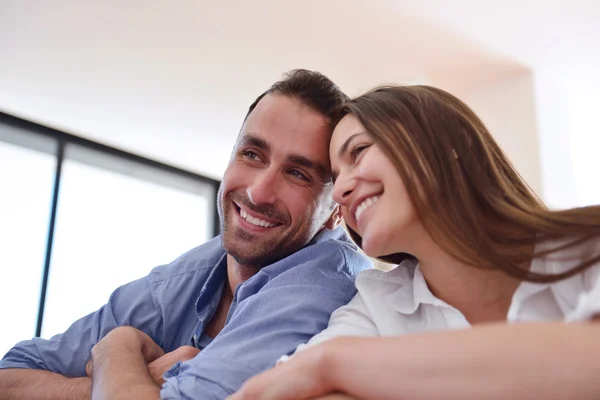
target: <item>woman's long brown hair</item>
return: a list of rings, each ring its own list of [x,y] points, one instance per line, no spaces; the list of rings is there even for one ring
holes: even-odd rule
[[[600,261],[600,254],[593,254],[584,259],[572,257],[573,265],[566,272],[550,275],[529,271],[531,259],[600,240],[600,205],[556,211],[549,210],[527,185],[517,172],[477,115],[461,101],[443,90],[427,86],[387,86],[375,89],[345,104],[341,116],[351,114],[358,118],[368,133],[394,164],[407,189],[418,217],[428,233],[439,246],[459,261],[475,267],[497,269],[522,280],[536,282],[554,282],[576,274]],[[399,253],[380,257],[384,261],[397,263],[408,256]],[[360,247],[361,237],[349,228],[351,235]],[[550,243],[551,247],[535,247],[541,243]]]

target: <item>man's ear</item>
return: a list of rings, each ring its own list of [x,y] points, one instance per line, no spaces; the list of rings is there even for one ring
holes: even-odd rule
[[[343,218],[340,206],[336,204],[334,209],[330,217],[325,224],[325,228],[332,230],[336,229],[341,223],[343,219]]]

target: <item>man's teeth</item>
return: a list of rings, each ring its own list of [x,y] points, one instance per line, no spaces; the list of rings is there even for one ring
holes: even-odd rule
[[[358,206],[356,211],[355,214],[355,218],[357,222],[361,214],[379,200],[380,196],[373,196],[366,199]]]
[[[246,212],[242,209],[240,207],[240,214],[244,220],[245,219],[248,222],[254,225],[264,227],[270,228],[276,225],[265,221],[251,216]]]

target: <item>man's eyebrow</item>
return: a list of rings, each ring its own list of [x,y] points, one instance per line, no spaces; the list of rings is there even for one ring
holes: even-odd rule
[[[340,148],[339,153],[338,151],[338,156],[341,158],[347,150],[349,146],[354,138],[361,135],[366,134],[366,132],[362,131],[364,132],[359,132],[352,135],[344,142]]]
[[[325,179],[329,173],[328,169],[322,164],[316,161],[310,159],[302,155],[296,154],[292,154],[287,157],[287,161],[292,164],[298,165],[315,171],[319,174],[322,179]]]
[[[248,146],[248,145],[256,147],[266,152],[269,152],[270,148],[269,144],[263,139],[260,138],[251,134],[245,134],[241,139],[239,145],[241,145]]]

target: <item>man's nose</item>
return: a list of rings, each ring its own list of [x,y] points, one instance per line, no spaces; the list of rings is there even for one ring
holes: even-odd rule
[[[262,171],[262,173],[256,175],[251,185],[247,186],[247,195],[251,202],[256,205],[265,204],[274,204],[277,198],[278,180],[277,172],[275,170],[267,169]]]

